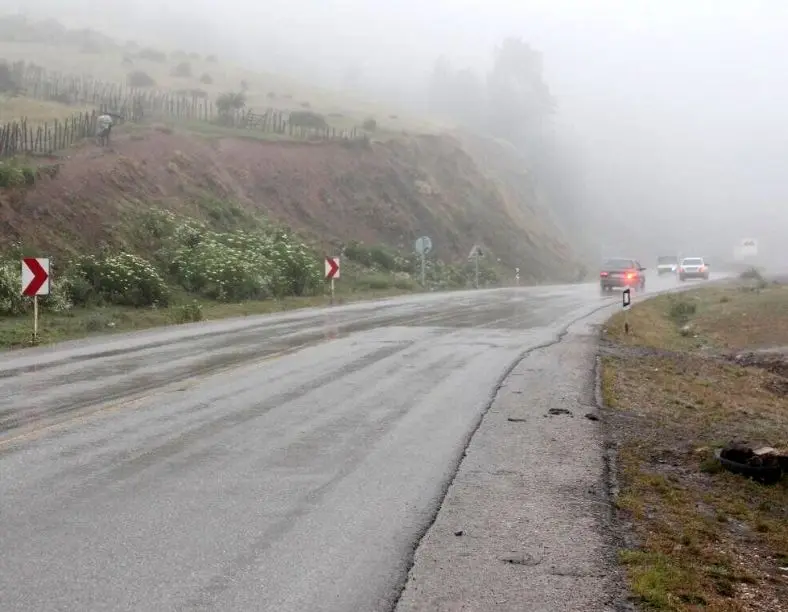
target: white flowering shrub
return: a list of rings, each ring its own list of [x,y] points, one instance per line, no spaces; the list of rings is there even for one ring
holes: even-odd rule
[[[316,258],[303,243],[284,231],[266,233],[238,232],[220,233],[208,231],[193,223],[179,227],[175,233],[180,245],[173,256],[170,271],[185,289],[216,300],[232,301],[290,295],[302,295],[316,290],[320,282],[320,271]]]
[[[305,244],[288,235],[279,235],[272,243],[268,255],[272,265],[272,286],[274,294],[278,296],[291,295],[300,296],[314,293],[320,286],[322,280],[321,271],[315,256]]]
[[[80,283],[83,290],[86,281],[99,298],[114,304],[134,306],[166,305],[168,300],[168,288],[163,278],[153,265],[141,257],[123,252],[118,254],[104,255],[100,257],[94,256],[87,256],[80,259],[73,265],[71,286],[76,288]],[[72,297],[76,303],[85,302],[85,297],[72,290]]]
[[[270,281],[267,266],[262,266],[259,259],[239,250],[208,237],[193,248],[183,247],[178,250],[173,261],[174,272],[180,284],[187,290],[214,299],[221,300],[260,299],[270,296]]]
[[[173,228],[172,237],[177,245],[189,248],[194,248],[198,246],[208,234],[212,233],[204,224],[196,220],[188,219],[178,224]]]
[[[152,208],[141,215],[138,225],[138,230],[141,236],[160,240],[172,234],[177,224],[177,218],[175,214],[168,210],[157,208]]]
[[[109,303],[139,307],[155,305],[166,306],[169,301],[168,281],[171,286],[179,285],[191,293],[218,300],[231,301],[310,294],[322,288],[322,262],[303,242],[286,230],[255,224],[257,231],[215,232],[199,221],[179,218],[169,210],[153,209],[141,214],[130,241],[136,252],[145,253],[145,258],[126,252],[108,252],[78,258],[70,264],[66,273],[53,274],[52,295],[39,300],[40,306],[60,311],[74,305],[85,306]],[[0,259],[0,314],[10,315],[25,312],[33,302],[20,296],[21,265],[17,260],[4,263]],[[199,303],[195,302],[174,315],[179,321],[200,320],[203,316]],[[22,245],[16,245],[16,249],[21,253]]]
[[[33,302],[31,298],[21,294],[21,260],[8,260],[0,262],[0,315],[7,316],[21,315],[31,310]],[[67,310],[72,306],[68,296],[66,279],[59,279],[52,268],[53,277],[50,283],[50,295],[39,297],[39,308],[53,312],[61,312]]]

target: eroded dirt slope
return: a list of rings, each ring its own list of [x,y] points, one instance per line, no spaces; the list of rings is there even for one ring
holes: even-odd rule
[[[106,152],[89,143],[65,155],[56,178],[40,180],[35,187],[22,193],[0,195],[0,239],[5,247],[14,240],[49,253],[91,249],[104,242],[123,242],[123,229],[138,210],[152,204],[200,217],[205,211],[194,203],[207,199],[232,200],[249,210],[258,210],[326,243],[344,240],[357,240],[406,248],[422,233],[432,237],[437,255],[447,260],[463,260],[475,242],[487,246],[506,266],[519,266],[524,280],[572,280],[576,272],[569,246],[554,222],[519,190],[487,177],[455,139],[448,136],[417,136],[373,143],[288,143],[232,138],[210,138],[153,128],[143,133],[120,135]]]

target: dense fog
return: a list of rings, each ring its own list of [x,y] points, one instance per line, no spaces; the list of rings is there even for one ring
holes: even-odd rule
[[[663,251],[705,255],[721,261],[732,258],[734,246],[744,237],[758,238],[762,257],[787,264],[788,186],[784,173],[788,157],[788,77],[784,64],[788,49],[788,4],[783,1],[683,0],[552,0],[524,2],[453,0],[378,2],[359,0],[273,0],[263,3],[224,3],[217,0],[160,3],[149,0],[3,0],[0,10],[54,17],[67,25],[93,28],[138,42],[220,54],[249,66],[380,99],[425,113],[444,114],[474,130],[514,140],[564,218],[583,232],[596,254],[634,255],[650,262]],[[505,47],[505,39],[515,40],[508,57],[518,66],[496,71],[496,49]]]

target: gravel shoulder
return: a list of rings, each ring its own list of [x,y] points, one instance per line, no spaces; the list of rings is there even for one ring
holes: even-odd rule
[[[570,327],[559,343],[529,352],[504,382],[467,449],[465,457],[434,522],[416,550],[414,563],[395,611],[491,611],[556,610],[586,612],[616,609],[621,582],[612,539],[603,436],[594,403],[594,367],[599,325],[610,313],[603,311]]]

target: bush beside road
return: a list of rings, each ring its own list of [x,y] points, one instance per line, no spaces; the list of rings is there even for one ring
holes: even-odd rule
[[[607,424],[617,450],[619,493],[615,504],[631,538],[626,549],[620,551],[620,561],[625,565],[633,593],[647,609],[685,611],[702,609],[719,611],[784,610],[788,596],[788,487],[785,476],[776,486],[763,485],[722,470],[713,452],[734,440],[752,445],[788,449],[788,370],[784,356],[751,352],[760,348],[788,347],[788,286],[764,281],[758,274],[751,273],[731,284],[659,296],[635,306],[628,314],[630,333],[625,335],[623,312],[608,321],[602,337],[602,388]]]
[[[328,305],[332,302],[323,275],[322,252],[283,226],[244,216],[222,228],[155,208],[140,214],[124,228],[124,249],[104,247],[93,253],[52,260],[52,280],[50,294],[39,299],[39,343],[48,343],[96,334],[238,316],[276,312],[296,308]],[[341,249],[341,278],[335,282],[335,303],[391,296],[420,290],[420,262],[415,254],[403,255],[385,246],[350,242]],[[0,348],[28,346],[32,340],[32,299],[20,295],[20,258],[33,255],[20,245],[0,259]],[[429,290],[465,288],[474,279],[472,265],[451,265],[432,258],[427,261],[424,277]],[[498,284],[497,271],[485,264],[480,269],[480,285],[487,286]]]

